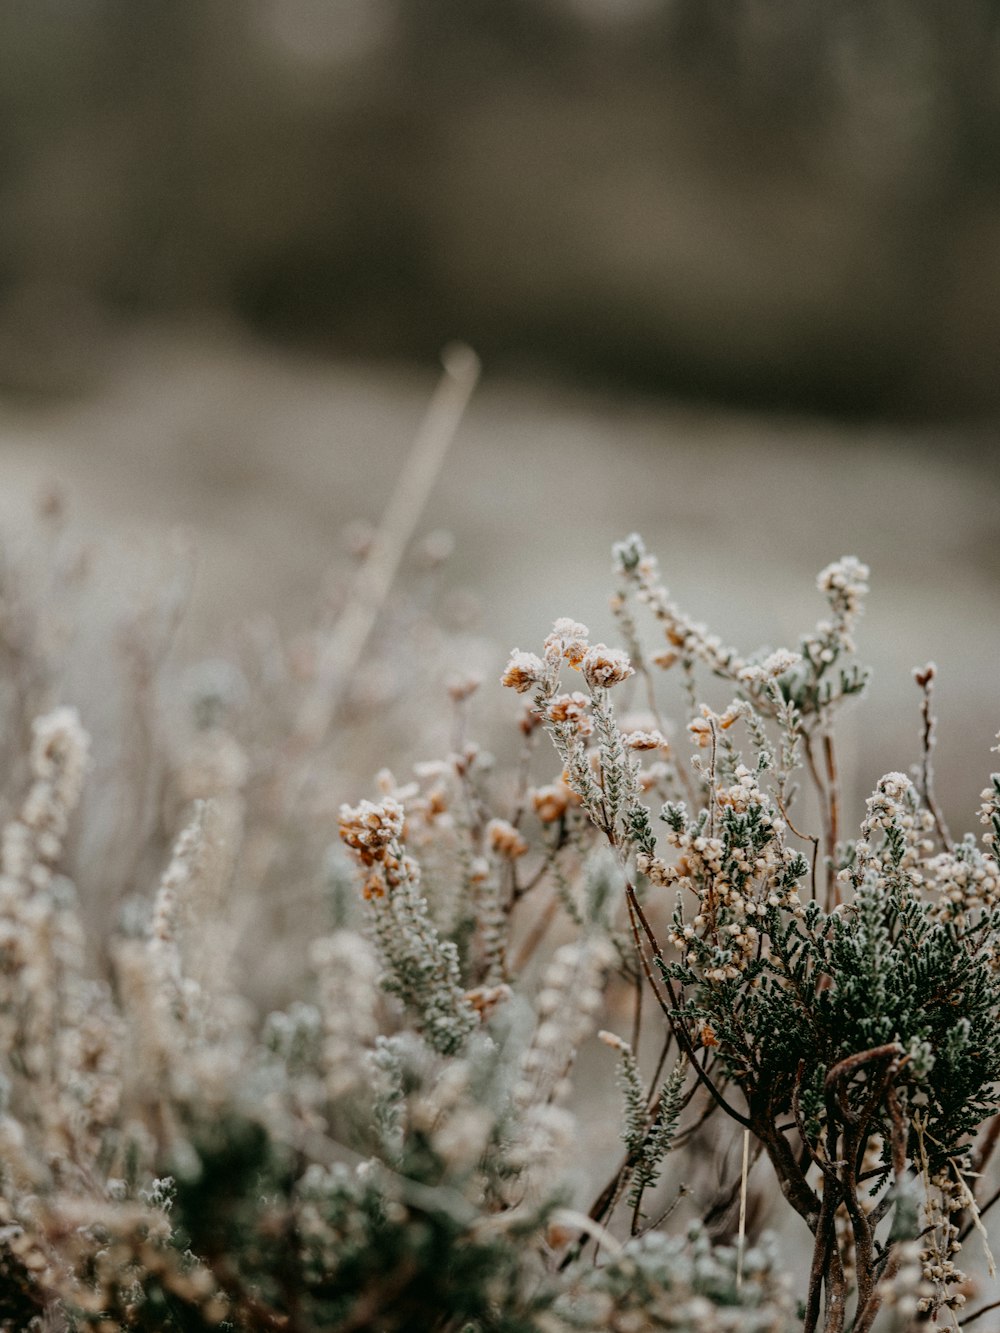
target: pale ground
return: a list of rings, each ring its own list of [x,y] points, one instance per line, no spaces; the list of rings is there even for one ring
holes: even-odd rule
[[[846,720],[843,750],[849,813],[856,824],[864,795],[883,770],[906,768],[918,757],[917,693],[909,669],[934,658],[939,668],[939,785],[952,823],[969,829],[990,762],[989,746],[1000,724],[1000,672],[998,451],[985,434],[858,427],[769,418],[489,379],[487,372],[440,478],[421,530],[446,527],[456,535],[455,577],[479,594],[497,676],[510,646],[537,648],[556,615],[573,615],[609,637],[610,544],[636,528],[660,557],[666,581],[681,603],[742,649],[793,642],[824,610],[814,585],[817,570],[842,554],[857,554],[873,567],[873,589],[860,637],[863,654],[877,668],[870,698]],[[436,376],[435,370],[403,372],[280,354],[231,335],[146,330],[119,345],[103,382],[86,400],[6,404],[0,416],[5,485],[0,496],[0,533],[16,547],[40,491],[53,480],[62,484],[76,529],[100,537],[98,616],[112,617],[169,566],[170,532],[180,525],[192,535],[200,557],[184,651],[211,652],[225,623],[263,609],[289,631],[306,622],[348,520],[377,518],[408,450]],[[610,1065],[595,1048],[584,1059],[592,1109],[580,1162],[607,1162],[605,1132],[617,1109]],[[372,771],[393,757],[372,755]]]
[[[456,535],[456,575],[478,594],[486,610],[481,628],[495,643],[498,670],[509,646],[537,647],[555,616],[569,613],[609,636],[610,544],[635,528],[659,555],[666,581],[680,603],[741,649],[794,641],[823,611],[813,580],[818,570],[841,554],[855,553],[873,567],[873,589],[860,637],[863,655],[877,668],[870,698],[845,724],[845,768],[854,809],[877,775],[917,758],[917,693],[909,669],[932,658],[939,665],[939,783],[953,820],[968,828],[990,759],[988,747],[1000,724],[1000,512],[999,451],[985,434],[857,427],[771,418],[491,380],[487,372],[436,487],[422,530],[445,526]],[[123,339],[108,361],[105,379],[87,399],[0,407],[5,485],[0,500],[1,533],[16,540],[38,491],[53,478],[63,485],[78,529],[99,535],[107,557],[99,582],[109,603],[162,568],[169,530],[181,526],[192,535],[200,556],[186,643],[190,650],[211,651],[223,625],[259,609],[275,614],[286,630],[305,623],[347,520],[377,518],[408,449],[434,381],[435,368],[408,372],[293,357],[219,332],[145,331]]]

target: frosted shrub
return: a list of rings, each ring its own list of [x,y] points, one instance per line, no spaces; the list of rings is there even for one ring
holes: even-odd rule
[[[282,751],[280,711],[241,736],[220,693],[203,691],[193,734],[172,760],[171,845],[152,839],[135,864],[160,863],[146,895],[90,944],[67,871],[75,808],[86,788],[88,741],[79,717],[67,707],[40,712],[0,853],[0,1328],[8,1330],[340,1330],[529,1333],[666,1328],[688,1333],[901,1330],[960,1311],[976,1286],[963,1270],[964,1243],[990,1205],[981,1181],[995,1144],[1000,1051],[1000,775],[982,793],[983,839],[952,840],[933,792],[933,668],[918,672],[924,748],[913,771],[883,776],[850,837],[840,791],[834,722],[866,682],[853,643],[869,573],[856,559],[839,560],[819,575],[828,613],[795,647],[750,657],[726,645],[674,605],[640,539],[631,536],[614,551],[621,648],[593,642],[584,624],[563,618],[536,652],[514,650],[502,683],[524,700],[516,720],[521,757],[505,772],[468,735],[477,680],[451,682],[452,746],[441,758],[422,756],[402,781],[383,768],[365,799],[321,787],[322,727]],[[245,996],[233,907],[301,873],[326,886],[331,918],[288,962],[302,993],[264,1014]],[[798,1221],[805,1260],[782,1275],[762,1220],[774,1192]],[[618,1083],[620,1117],[595,1126],[583,1082]],[[701,671],[724,683],[725,707],[703,704]],[[677,680],[682,717],[663,714],[661,681]],[[821,826],[812,832],[798,783],[814,788]],[[644,620],[660,643],[643,645]]]

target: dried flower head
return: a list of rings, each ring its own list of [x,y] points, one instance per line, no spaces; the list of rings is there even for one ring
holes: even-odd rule
[[[650,751],[659,749],[668,750],[669,743],[659,730],[635,730],[624,733],[623,739],[627,748],[636,751]]]
[[[581,737],[585,738],[591,735],[593,730],[593,723],[589,714],[590,700],[583,692],[576,691],[571,694],[561,694],[556,696],[549,705],[546,714],[550,721],[574,728]]]
[[[345,843],[358,853],[364,864],[371,865],[376,861],[384,859],[385,853],[391,844],[402,836],[404,821],[403,807],[394,798],[387,796],[379,803],[363,800],[355,808],[345,804],[341,806],[339,818],[340,836]]]
[[[486,828],[486,839],[491,849],[500,856],[511,859],[523,856],[528,850],[527,842],[514,826],[504,819],[495,818],[489,822]]]
[[[597,644],[587,650],[582,660],[581,668],[586,679],[591,688],[609,688],[623,682],[635,673],[626,653],[619,649],[609,648],[603,644]]]
[[[532,789],[530,793],[531,802],[538,819],[545,824],[556,822],[564,816],[571,802],[575,801],[574,795],[563,781]]]
[[[448,693],[452,700],[457,703],[463,702],[473,695],[480,687],[482,683],[482,677],[477,674],[451,678],[448,683]]]
[[[798,668],[804,662],[801,654],[784,649],[779,649],[768,656],[760,663],[749,665],[739,672],[739,679],[744,682],[753,686],[762,686]]]
[[[552,631],[544,643],[546,661],[556,665],[563,659],[573,668],[578,669],[588,649],[589,630],[586,626],[569,618],[560,618],[555,623]]]
[[[711,722],[705,718],[697,717],[690,722],[687,729],[691,736],[700,748],[708,748],[712,742],[713,731]]]
[[[501,679],[501,684],[520,693],[527,693],[544,679],[546,671],[545,664],[535,654],[514,648]]]

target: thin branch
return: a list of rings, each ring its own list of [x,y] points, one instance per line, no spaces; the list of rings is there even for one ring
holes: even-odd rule
[[[535,924],[521,942],[514,957],[509,961],[509,971],[512,976],[517,976],[532,956],[544,937],[558,912],[560,904],[558,897],[553,893],[549,899]]]
[[[671,1204],[654,1220],[650,1222],[638,1233],[640,1237],[658,1229],[673,1213],[683,1198],[690,1193],[689,1187],[682,1182],[678,1189],[678,1194]]]
[[[656,995],[661,1008],[673,1026],[679,1042],[684,1049],[697,1076],[723,1110],[745,1128],[753,1128],[751,1121],[728,1102],[707,1074],[697,1058],[693,1044],[684,1022],[678,1012],[679,1006],[675,992],[665,972],[666,964],[656,938],[639,902],[631,881],[626,881],[626,894],[630,915],[634,914],[632,925],[644,971]],[[640,924],[653,952],[653,957],[660,967],[670,1000],[669,1005],[664,1002],[654,981],[638,936],[636,921]]]
[[[914,678],[922,693],[921,705],[922,731],[921,796],[934,821],[935,827],[942,844],[949,851],[953,851],[953,843],[950,832],[938,805],[934,791],[932,754],[936,741],[936,720],[932,708],[933,685],[936,675],[936,665],[931,661],[923,668],[914,671]]]
[[[979,1209],[979,1213],[980,1219],[1000,1198],[1000,1188],[998,1188]],[[970,1220],[962,1230],[959,1236],[960,1244],[964,1242],[975,1228],[975,1222]]]
[[[824,858],[827,864],[827,874],[826,889],[827,893],[826,910],[831,912],[835,898],[839,901],[836,877],[836,844],[839,831],[839,805],[838,774],[831,736],[827,731],[822,734],[827,780],[821,776],[809,732],[803,730],[801,734],[808,769],[819,799],[824,829]]]
[[[832,732],[826,731],[823,735],[823,744],[827,778],[827,789],[829,805],[829,861],[827,871],[827,894],[826,909],[828,913],[841,903],[836,864],[840,819],[840,792],[839,775]]]
[[[967,1326],[978,1319],[983,1315],[997,1309],[1000,1309],[1000,1301],[996,1301],[980,1308],[968,1315],[963,1314],[962,1319],[963,1326]]]
[[[794,835],[802,841],[811,843],[813,848],[811,862],[811,890],[812,898],[816,900],[817,881],[817,862],[820,844],[820,839],[814,835],[800,832],[792,821],[781,795],[776,792],[775,797],[779,810],[788,827]]]

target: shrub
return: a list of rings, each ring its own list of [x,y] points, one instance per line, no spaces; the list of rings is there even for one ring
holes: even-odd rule
[[[914,775],[886,774],[868,802],[858,839],[845,837],[834,730],[837,713],[865,688],[852,641],[869,573],[857,560],[842,559],[819,575],[830,612],[796,649],[745,657],[709,634],[673,604],[638,537],[617,546],[615,611],[626,648],[593,644],[584,625],[561,619],[538,654],[514,651],[502,682],[524,697],[518,762],[506,773],[467,736],[475,679],[452,681],[453,746],[403,784],[383,770],[376,799],[340,807],[341,850],[328,860],[330,925],[308,943],[306,997],[260,1017],[241,993],[226,896],[304,860],[329,822],[329,798],[301,803],[312,778],[288,781],[296,800],[255,839],[275,795],[259,781],[268,749],[239,742],[225,711],[198,703],[197,769],[170,856],[144,912],[133,904],[102,942],[106,968],[89,955],[73,885],[63,872],[74,810],[86,781],[88,738],[72,708],[43,711],[33,726],[27,787],[3,834],[0,870],[0,1005],[4,1034],[0,1199],[0,1327],[12,1329],[453,1330],[465,1333],[555,1333],[559,1330],[759,1330],[904,1328],[966,1300],[957,1250],[982,1217],[975,1187],[994,1145],[1000,1069],[997,975],[1000,964],[1000,775],[983,795],[984,840],[952,840],[933,793],[933,668],[919,672],[925,749]],[[603,1130],[602,1190],[583,1206],[571,1171],[588,1107],[572,1084],[577,1055],[605,1023],[586,1061],[621,1087],[621,1123]],[[756,1158],[763,1156],[812,1249],[803,1271],[782,1275],[757,1219],[767,1203]],[[688,715],[685,739],[660,715],[655,673],[676,677]],[[721,712],[700,703],[699,668],[725,681],[732,699]],[[810,834],[801,774],[814,789],[821,833]],[[637,626],[650,616],[665,642],[649,654]],[[645,715],[626,715],[617,702],[631,694],[645,700]],[[556,750],[553,775],[538,744],[544,732]],[[174,765],[191,779],[190,753]],[[743,1167],[728,1166],[734,1139]]]

